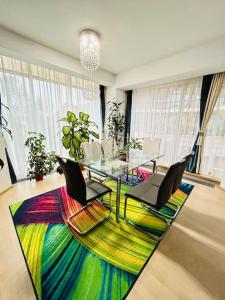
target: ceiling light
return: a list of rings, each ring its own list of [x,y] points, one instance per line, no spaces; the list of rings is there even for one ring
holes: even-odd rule
[[[86,29],[80,32],[80,61],[83,68],[89,72],[93,72],[98,69],[98,68],[100,64],[100,38],[98,34],[94,31],[90,29]]]

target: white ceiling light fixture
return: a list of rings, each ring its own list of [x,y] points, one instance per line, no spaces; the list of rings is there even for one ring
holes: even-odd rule
[[[84,71],[84,76],[87,80],[85,82],[83,90],[83,95],[86,100],[94,100],[98,98],[99,94],[99,87],[96,83],[94,79],[95,71],[99,68],[100,64],[100,38],[99,34],[95,31],[90,29],[85,29],[80,32],[80,62],[82,67]]]
[[[89,72],[93,72],[97,70],[100,65],[100,37],[98,33],[93,30],[89,29],[86,29],[81,31],[80,36],[80,59],[81,65],[85,70]]]

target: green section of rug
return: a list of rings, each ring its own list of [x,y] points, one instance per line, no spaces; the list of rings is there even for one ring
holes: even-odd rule
[[[121,219],[120,223],[116,223],[114,212],[109,219],[85,236],[81,236],[68,227],[66,221],[67,217],[79,209],[80,205],[66,194],[66,188],[63,187],[12,205],[10,207],[11,212],[16,230],[32,281],[36,295],[38,299],[94,299],[123,299],[136,280],[145,264],[157,246],[156,242],[147,235],[128,225]],[[157,235],[162,234],[165,229],[164,223],[159,219],[143,209],[139,203],[131,200],[128,206],[128,217],[149,231]],[[171,201],[179,205],[183,204],[192,190],[192,185],[182,183],[180,189],[172,196]],[[129,186],[122,185],[120,214],[123,215],[124,195]],[[172,207],[166,206],[162,210],[171,214]],[[106,183],[115,190],[115,182],[110,181]],[[115,191],[113,197],[113,211],[115,211]],[[108,201],[107,195],[103,200]]]

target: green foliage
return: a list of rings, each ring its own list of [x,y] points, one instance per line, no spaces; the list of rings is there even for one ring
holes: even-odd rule
[[[138,139],[134,138],[130,138],[129,144],[128,142],[124,148],[126,150],[128,150],[132,148],[133,149],[137,149],[142,150],[143,146],[142,142]]]
[[[76,116],[73,112],[69,111],[68,111],[66,117],[60,119],[59,121],[62,121],[68,124],[62,127],[63,138],[62,139],[62,143],[65,148],[69,150],[69,155],[77,161],[78,161],[84,157],[83,148],[82,150],[81,144],[85,142],[89,142],[92,138],[99,139],[99,135],[97,132],[93,131],[93,127],[98,128],[97,124],[96,123],[89,120],[89,115],[83,112],[79,112],[79,117]]]
[[[34,179],[39,176],[45,176],[51,173],[54,169],[56,162],[57,162],[55,152],[51,152],[47,153],[45,151],[45,141],[46,139],[44,135],[40,133],[32,132],[28,132],[29,136],[26,141],[25,145],[29,150],[28,158],[28,162],[29,166],[27,176],[30,180]]]
[[[3,115],[3,108],[9,111],[9,107],[8,107],[4,104],[1,102],[1,93],[0,96],[0,130],[1,128],[3,133],[4,131],[8,134],[9,134],[12,139],[12,133],[10,129],[8,127],[8,122],[4,116]]]
[[[125,115],[121,114],[120,109],[122,102],[117,103],[116,99],[113,99],[113,101],[107,103],[110,103],[109,111],[108,124],[108,135],[114,139],[115,139],[117,145],[120,146],[122,142],[124,137],[125,123]]]

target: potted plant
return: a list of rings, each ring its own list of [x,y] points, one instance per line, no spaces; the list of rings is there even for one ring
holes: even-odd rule
[[[137,138],[133,138],[131,137],[129,142],[125,145],[124,150],[126,150],[126,151],[130,149],[137,149],[142,150],[143,146],[142,142],[138,139]]]
[[[12,183],[14,183],[17,181],[15,173],[13,168],[8,154],[7,147],[4,134],[8,134],[12,140],[12,133],[8,126],[8,122],[6,118],[4,116],[3,110],[4,112],[4,110],[9,112],[9,107],[5,105],[2,101],[1,96],[1,92],[0,95],[0,137],[0,141],[2,138],[4,151],[3,148],[0,155],[3,157],[0,157],[0,170],[3,169],[4,165],[5,165],[4,160],[8,163],[6,165],[9,171],[9,164],[11,164],[11,168],[9,172],[9,175]]]
[[[43,179],[43,176],[45,176],[51,173],[54,169],[57,160],[56,159],[55,152],[51,151],[53,152],[46,153],[45,148],[45,141],[46,139],[44,135],[40,133],[33,132],[29,132],[29,136],[25,142],[25,146],[29,149],[28,158],[28,162],[29,166],[27,176],[30,180],[35,179],[38,181]]]
[[[84,158],[84,154],[83,150],[81,146],[83,142],[89,142],[92,138],[99,139],[99,133],[95,132],[93,128],[98,128],[97,124],[96,123],[89,120],[89,115],[83,112],[79,112],[79,117],[76,116],[73,112],[69,111],[68,110],[67,115],[67,116],[59,120],[66,123],[67,124],[63,126],[62,131],[63,135],[62,139],[62,143],[65,148],[69,150],[69,155],[70,157],[75,159],[75,161],[78,161]]]
[[[108,136],[114,139],[115,139],[116,145],[117,145],[119,149],[122,143],[123,143],[125,126],[125,115],[120,113],[120,108],[123,102],[120,102],[118,103],[115,98],[113,100],[108,102],[109,103],[110,103],[109,111],[109,115],[107,120],[108,122],[107,127],[108,125]]]
[[[0,97],[0,129],[4,130],[7,134],[9,134],[12,139],[12,135],[11,131],[8,127],[8,122],[4,116],[3,115],[3,109],[1,108],[4,108],[9,111],[9,107],[8,107],[4,104],[1,102],[1,94]]]

